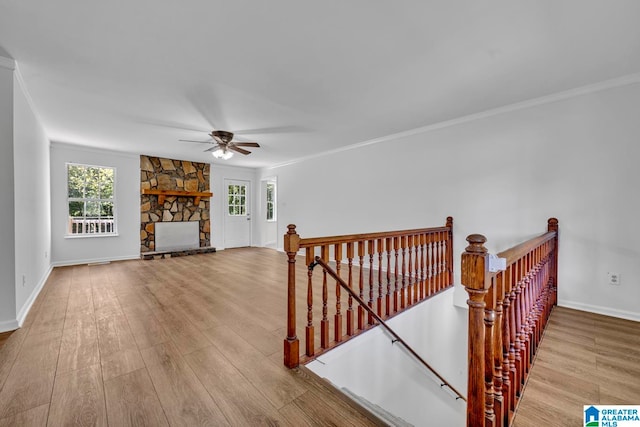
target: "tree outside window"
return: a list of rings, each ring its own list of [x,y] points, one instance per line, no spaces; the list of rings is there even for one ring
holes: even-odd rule
[[[104,234],[116,234],[114,189],[115,181],[115,168],[84,165],[68,163],[67,168],[68,202],[68,213],[69,217],[67,233],[71,235]]]

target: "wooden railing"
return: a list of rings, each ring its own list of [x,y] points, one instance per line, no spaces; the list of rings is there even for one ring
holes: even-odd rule
[[[469,244],[462,256],[461,281],[469,295],[469,332],[467,414],[467,426],[497,427],[510,425],[550,313],[557,300],[558,220],[552,217],[548,222],[548,232],[498,254],[502,258],[506,258],[506,270],[493,273],[489,272],[489,256],[485,247],[486,238],[478,234],[467,236]]]
[[[344,279],[348,286],[382,319],[387,319],[453,285],[452,217],[448,217],[444,227],[303,239],[297,234],[295,225],[289,225],[284,238],[284,247],[288,260],[287,332],[284,342],[284,365],[292,368],[315,357],[375,325],[374,317],[354,301],[351,295],[343,295],[339,282],[329,284],[326,268],[321,274],[314,277],[313,268],[307,268],[306,281],[302,274],[298,283],[296,277],[296,257],[300,249],[305,249],[305,267],[312,264],[316,255],[332,263],[338,276]],[[304,339],[304,353],[301,359],[297,325],[306,325],[300,331]],[[296,294],[297,288],[306,289],[305,293]],[[321,326],[317,330],[317,318]],[[319,340],[320,348],[315,347]]]

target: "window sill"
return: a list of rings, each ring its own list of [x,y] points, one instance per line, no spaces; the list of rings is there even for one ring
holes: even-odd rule
[[[84,234],[67,234],[63,237],[66,239],[75,239],[96,238],[113,237],[117,237],[120,235],[117,233],[101,233],[91,234],[88,233]]]

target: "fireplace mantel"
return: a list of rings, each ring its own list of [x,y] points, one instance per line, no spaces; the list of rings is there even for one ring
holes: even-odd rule
[[[201,198],[209,198],[213,196],[213,193],[209,192],[196,192],[190,191],[170,190],[146,189],[142,189],[142,194],[151,195],[158,195],[158,204],[163,204],[166,196],[191,197],[195,197],[194,205],[199,205]]]

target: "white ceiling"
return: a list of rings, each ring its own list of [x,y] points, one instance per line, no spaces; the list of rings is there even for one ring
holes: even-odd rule
[[[228,164],[252,167],[268,166],[589,84],[640,72],[640,2],[636,0],[489,0],[398,0],[328,0],[309,2],[294,0],[249,1],[245,0],[185,0],[178,2],[144,0],[86,1],[66,0],[1,0],[0,5],[0,54],[14,58],[50,140],[197,161],[213,161],[204,145],[177,142],[181,139],[205,139],[212,128],[236,131],[239,140],[256,140],[263,146],[248,156],[235,155]]]

